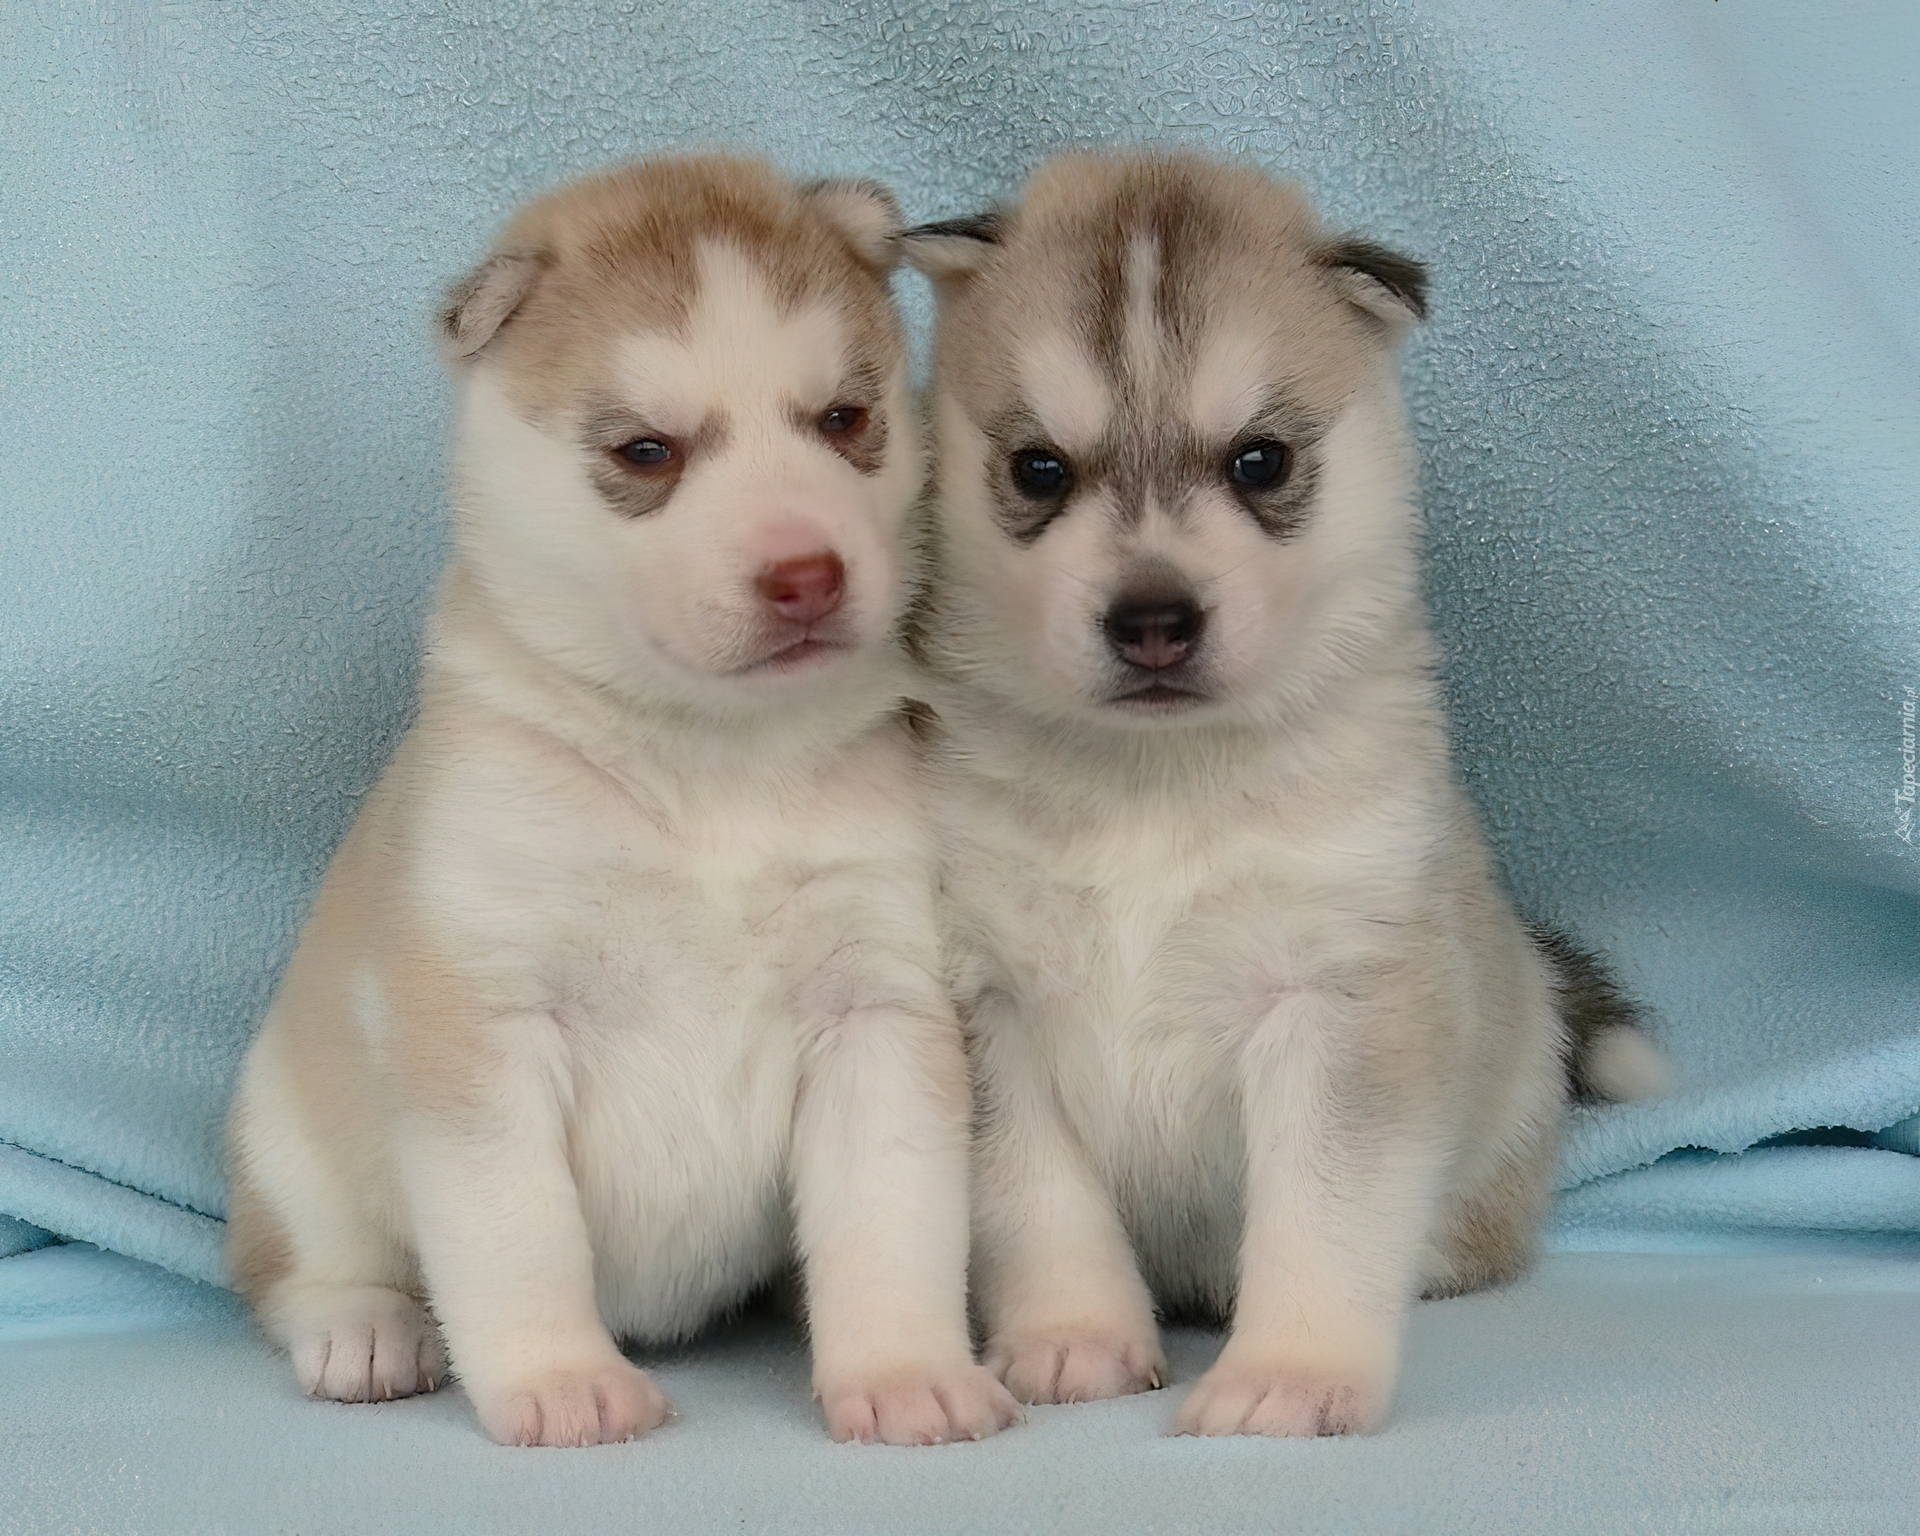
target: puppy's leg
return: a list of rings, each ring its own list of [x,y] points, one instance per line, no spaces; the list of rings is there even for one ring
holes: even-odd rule
[[[932,1003],[924,1014],[893,1007],[860,1009],[829,1025],[809,1044],[796,1108],[792,1160],[796,1231],[804,1262],[816,1389],[834,1439],[923,1444],[982,1438],[1016,1421],[1020,1411],[1003,1386],[972,1358],[966,1315],[967,1215],[967,1080],[957,1023]]]
[[[1495,1152],[1485,1173],[1465,1189],[1450,1194],[1441,1204],[1423,1278],[1422,1295],[1431,1298],[1454,1296],[1511,1281],[1530,1267],[1538,1248],[1540,1227],[1550,1195],[1555,1141],[1548,1127],[1555,1125],[1551,1109],[1520,1128]]]
[[[1166,1372],[1151,1300],[1117,1211],[1051,1103],[1037,1090],[1038,1069],[1026,1064],[996,1070],[992,1044],[983,1049],[983,1115],[975,1146],[975,1269],[980,1303],[988,1334],[986,1362],[1020,1400],[1038,1404],[1086,1401],[1145,1391],[1162,1385]]]
[[[427,1285],[458,1373],[488,1434],[500,1443],[565,1446],[626,1441],[657,1427],[671,1407],[647,1376],[623,1357],[597,1311],[592,1252],[567,1154],[564,1108],[572,1092],[565,1050],[556,1021],[541,1013],[517,1013],[437,1029],[428,1050],[418,1043],[401,1058],[409,1098],[395,1131],[396,1153]]]
[[[258,1250],[264,1243],[279,1246],[288,1258],[281,1272],[241,1282],[264,1331],[289,1352],[301,1387],[309,1396],[347,1402],[385,1401],[435,1390],[446,1373],[446,1359],[439,1331],[410,1287],[405,1256],[370,1223],[330,1221],[324,1208],[304,1203],[282,1225],[258,1198],[236,1202],[231,1220],[231,1251]]]
[[[228,1266],[234,1285],[252,1303],[264,1332],[289,1351],[302,1389],[312,1396],[351,1402],[382,1401],[434,1390],[446,1371],[441,1335],[417,1298],[418,1280],[409,1255],[395,1237],[390,1185],[378,1165],[377,1135],[352,1122],[352,1112],[327,1116],[342,1138],[324,1143],[308,1133],[309,1110],[287,1048],[288,1019],[271,1017],[247,1065],[236,1100],[229,1141]],[[336,1059],[328,1063],[337,1073],[348,1065]]]
[[[1356,1005],[1311,997],[1282,1005],[1250,1034],[1242,1061],[1247,1176],[1240,1284],[1232,1333],[1216,1362],[1195,1386],[1176,1416],[1177,1433],[1303,1436],[1370,1431],[1383,1417],[1395,1378],[1406,1309],[1412,1296],[1443,1160],[1428,1107],[1434,1092],[1417,1023],[1356,1017]]]

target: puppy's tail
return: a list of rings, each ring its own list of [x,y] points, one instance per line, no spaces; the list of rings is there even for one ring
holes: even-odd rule
[[[1552,970],[1565,1037],[1566,1063],[1570,1089],[1577,1099],[1623,1102],[1658,1097],[1672,1088],[1672,1072],[1666,1059],[1644,1029],[1638,1008],[1620,990],[1598,957],[1578,948],[1563,932],[1537,925],[1531,935]]]

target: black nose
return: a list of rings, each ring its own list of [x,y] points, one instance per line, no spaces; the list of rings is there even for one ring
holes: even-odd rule
[[[1103,629],[1112,648],[1122,659],[1135,666],[1155,670],[1171,667],[1184,660],[1198,643],[1205,624],[1205,612],[1189,597],[1145,596],[1123,596],[1115,601],[1103,618]]]

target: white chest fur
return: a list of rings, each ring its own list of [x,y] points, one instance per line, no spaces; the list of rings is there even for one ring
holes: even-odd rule
[[[768,923],[768,909],[797,890],[768,869],[736,868],[717,879],[632,867],[609,874],[600,941],[604,963],[578,971],[581,984],[555,1010],[569,1050],[573,1093],[567,1117],[569,1152],[594,1253],[600,1311],[617,1333],[641,1337],[675,1336],[699,1327],[715,1309],[736,1302],[774,1270],[787,1248],[784,1177],[792,1123],[800,1019],[791,994],[817,961],[784,925]]]
[[[1274,1006],[1291,955],[1283,907],[1273,896],[1274,865],[1245,838],[1146,817],[1045,840],[1010,816],[972,814],[952,830],[959,847],[948,876],[963,957],[958,976],[963,1012],[976,1029],[1014,1037],[998,1042],[1042,1081],[1125,1221],[1149,1282],[1162,1297],[1215,1304],[1231,1285],[1242,1189],[1236,1058],[1244,1030]]]
[[[789,1166],[802,1054],[853,1009],[887,991],[862,943],[877,931],[862,915],[877,904],[893,913],[887,940],[932,971],[931,857],[913,811],[911,759],[896,731],[888,726],[818,769],[759,784],[717,773],[671,784],[641,782],[530,740],[493,744],[471,778],[455,767],[433,801],[428,899],[491,940],[489,962],[502,1004],[552,1021],[567,1153],[593,1253],[600,1313],[618,1335],[664,1339],[689,1333],[772,1277],[790,1252]]]
[[[1307,1097],[1320,1062],[1349,1047],[1344,1003],[1355,982],[1390,963],[1430,894],[1416,875],[1422,828],[1443,821],[1444,785],[1418,782],[1394,805],[1305,786],[1283,794],[1278,771],[1255,767],[1225,792],[1184,798],[1108,795],[1096,806],[1054,811],[1007,787],[1012,780],[969,773],[970,760],[949,765],[941,794],[958,997],[978,1039],[989,1035],[1009,1077],[1037,1082],[1121,1216],[1146,1281],[1164,1304],[1225,1308],[1233,1292],[1243,1225],[1247,1064],[1250,1042],[1292,1038],[1300,1071],[1297,1091],[1266,1077],[1265,1093]]]

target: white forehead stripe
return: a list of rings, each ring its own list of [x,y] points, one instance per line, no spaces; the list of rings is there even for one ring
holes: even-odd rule
[[[666,416],[685,416],[695,423],[709,409],[789,401],[824,402],[839,383],[845,364],[845,338],[840,318],[829,305],[812,304],[784,314],[775,303],[762,271],[745,252],[728,242],[704,242],[697,251],[698,289],[690,306],[685,339],[653,333],[629,337],[618,352],[618,380],[626,404],[658,414],[663,430],[672,427]]]
[[[1086,450],[1096,443],[1103,433],[1112,410],[1112,394],[1105,379],[1078,345],[1060,332],[1046,332],[1032,339],[1021,352],[1018,360],[1021,389],[1054,442],[1070,450]]]
[[[1125,282],[1125,353],[1129,368],[1137,381],[1151,384],[1159,375],[1162,340],[1157,322],[1155,300],[1160,277],[1161,255],[1157,237],[1151,234],[1141,234],[1132,239],[1127,252]]]

